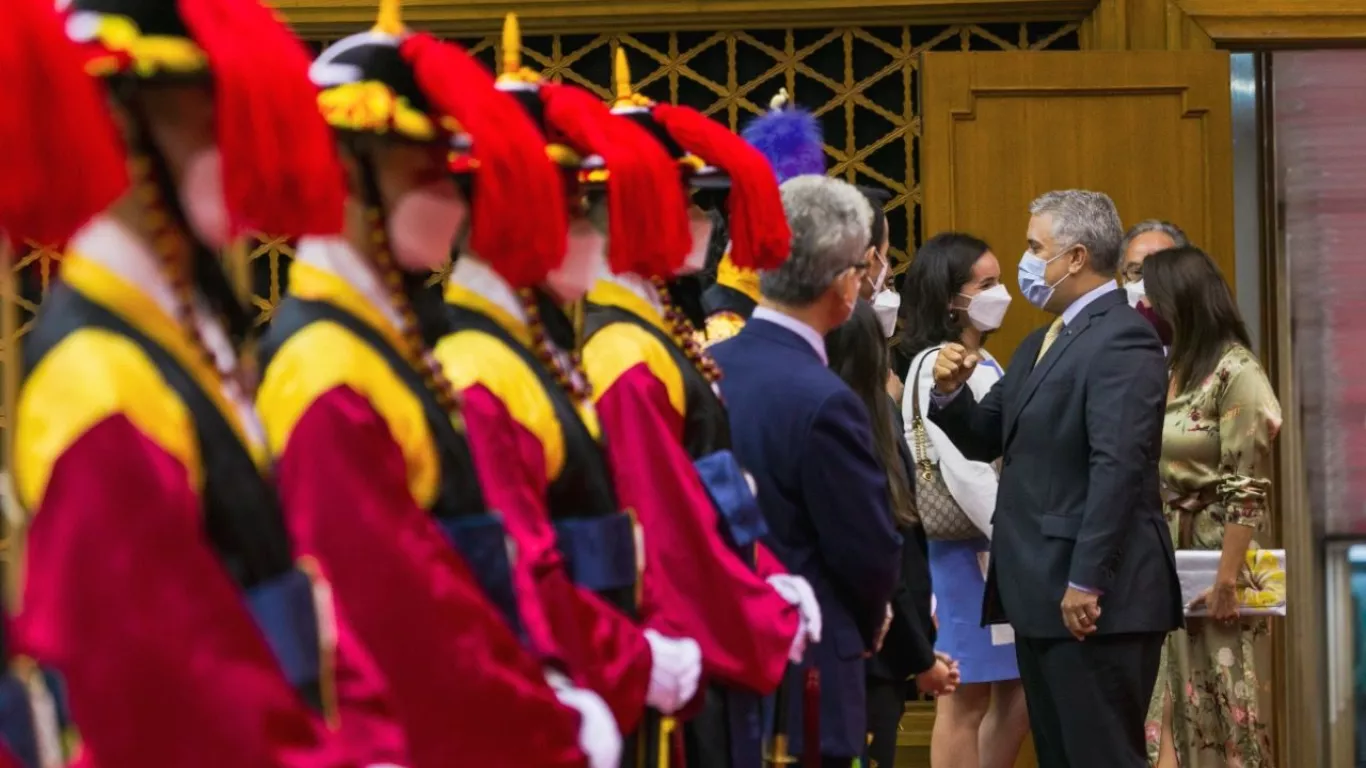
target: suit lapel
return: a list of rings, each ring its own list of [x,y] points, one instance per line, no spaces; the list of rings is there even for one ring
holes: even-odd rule
[[[1019,394],[1011,404],[1011,411],[1005,424],[1005,444],[1009,445],[1015,434],[1015,426],[1029,401],[1052,369],[1077,339],[1090,328],[1091,322],[1124,301],[1124,291],[1112,291],[1094,299],[1063,330],[1038,364],[1031,369]],[[1037,346],[1031,346],[1031,358],[1038,354],[1038,348],[1044,344],[1044,336],[1040,335]]]
[[[1072,344],[1090,325],[1095,315],[1108,309],[1114,302],[1108,294],[1096,299],[1065,327],[1041,360],[1035,365],[1027,376],[1019,394],[1014,400],[1006,424],[1006,445],[1011,441],[1020,415],[1042,382]],[[1043,342],[1043,335],[1039,335],[1039,345],[1030,345],[1034,356]]]

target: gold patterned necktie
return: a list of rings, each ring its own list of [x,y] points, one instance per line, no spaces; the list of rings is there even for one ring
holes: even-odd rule
[[[1036,366],[1056,340],[1063,329],[1064,325],[1063,319],[1060,315],[1049,327],[1044,338],[1036,360]]]

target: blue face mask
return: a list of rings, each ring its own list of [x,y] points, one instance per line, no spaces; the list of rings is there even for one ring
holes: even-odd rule
[[[1046,267],[1063,255],[1066,251],[1061,252],[1046,260],[1027,250],[1021,258],[1018,269],[1018,284],[1022,294],[1030,304],[1043,310],[1057,286],[1070,276],[1070,272],[1051,285],[1047,283],[1045,276]]]

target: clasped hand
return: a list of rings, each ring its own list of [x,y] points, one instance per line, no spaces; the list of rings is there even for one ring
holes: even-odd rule
[[[916,685],[919,693],[930,695],[945,695],[953,693],[961,682],[961,675],[958,663],[945,653],[935,652],[935,662],[929,669],[916,675]]]
[[[1070,633],[1080,641],[1097,631],[1097,622],[1102,612],[1098,595],[1068,587],[1064,595],[1060,606],[1063,622]]]

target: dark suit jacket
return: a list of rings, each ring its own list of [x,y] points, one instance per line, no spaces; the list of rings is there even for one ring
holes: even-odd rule
[[[1009,622],[1023,638],[1068,638],[1058,607],[1069,582],[1103,591],[1099,633],[1166,632],[1181,625],[1182,607],[1171,539],[1161,511],[1157,472],[1167,379],[1161,344],[1149,324],[1127,305],[1121,290],[1099,296],[1076,316],[1035,367],[1046,329],[1037,330],[1022,342],[1004,376],[980,403],[961,395],[940,408],[933,403],[929,414],[970,460],[990,461],[1003,456],[983,617],[984,623]]]
[[[886,680],[900,681],[929,669],[935,663],[934,648],[937,633],[931,613],[932,582],[928,563],[927,542],[923,529],[918,525],[897,528],[903,538],[901,574],[892,601],[894,617],[882,650],[869,660],[868,676]],[[901,436],[906,432],[899,406],[892,410],[898,441],[899,455],[913,494],[915,484],[914,463],[909,447]]]
[[[874,453],[869,418],[863,404],[800,336],[775,324],[753,318],[737,336],[711,348],[725,374],[720,385],[729,409],[734,450],[740,462],[754,475],[770,533],[764,542],[790,571],[810,581],[823,614],[823,642],[808,650],[803,665],[817,664],[821,677],[821,753],[835,758],[862,755],[866,734],[864,653],[872,649],[897,582],[902,543],[891,522],[885,474]],[[802,747],[797,707],[791,707],[788,732],[798,753]],[[800,675],[789,670],[790,690],[801,690]]]

